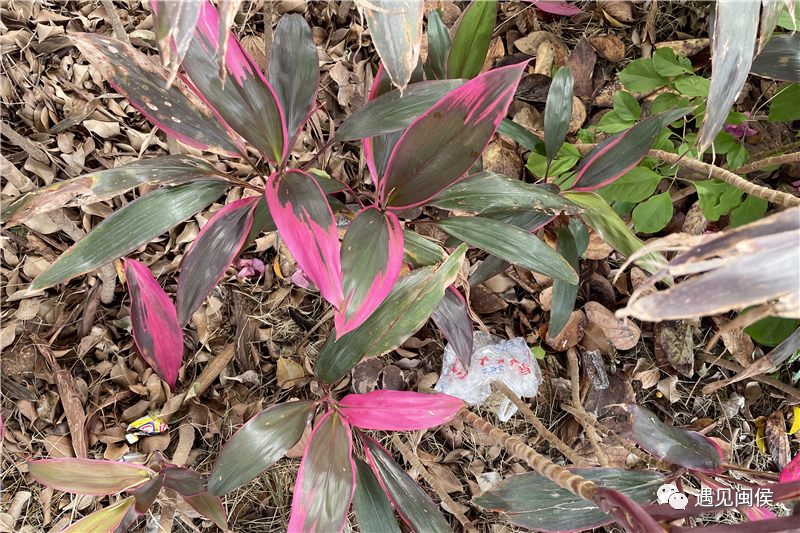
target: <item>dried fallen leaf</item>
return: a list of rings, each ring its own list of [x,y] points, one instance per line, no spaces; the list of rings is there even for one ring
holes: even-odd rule
[[[657,322],[654,328],[654,340],[655,354],[658,361],[662,358],[683,375],[690,378],[694,372],[694,359],[692,331],[691,326],[680,321]]]
[[[593,94],[593,88],[592,77],[596,61],[596,52],[586,39],[581,39],[576,46],[566,63],[572,70],[574,82],[573,88],[573,92],[575,96],[589,97]]]
[[[768,449],[779,471],[785,469],[789,461],[789,444],[788,437],[785,430],[785,424],[783,412],[780,410],[776,410],[766,419],[765,428],[765,438]]]
[[[605,259],[614,250],[611,246],[605,243],[599,235],[593,231],[590,231],[589,236],[589,243],[586,252],[587,259],[598,260]]]
[[[590,321],[584,332],[584,336],[580,342],[580,345],[587,351],[599,350],[604,355],[609,355],[613,352],[613,347],[603,331],[598,325]]]
[[[298,443],[286,452],[285,457],[290,458],[300,458],[302,457],[311,434],[312,428],[310,422],[304,430],[303,435]]]
[[[470,291],[470,304],[474,312],[481,314],[489,314],[506,308],[509,305],[504,300],[479,285],[478,286],[472,287]]]
[[[607,15],[619,22],[626,23],[634,22],[636,19],[636,15],[633,4],[625,0],[599,0],[598,5]]]
[[[429,461],[426,465],[431,474],[437,477],[445,489],[448,493],[463,492],[463,485],[449,467],[430,462]]]
[[[677,390],[678,377],[674,376],[670,376],[659,381],[657,385],[657,389],[670,403],[674,403],[680,400],[680,395]]]
[[[622,320],[618,318],[610,311],[597,302],[587,302],[583,308],[589,320],[599,326],[603,331],[607,339],[619,350],[629,350],[635,347],[641,335],[639,328],[630,320]]]
[[[580,342],[584,335],[584,331],[587,324],[587,318],[581,310],[575,310],[570,316],[567,323],[555,338],[551,338],[548,334],[545,340],[550,347],[558,351],[562,351],[575,346]]]
[[[573,103],[570,121],[569,123],[568,132],[571,133],[577,132],[581,128],[587,117],[586,108],[581,100],[577,96],[573,96]]]
[[[276,376],[278,385],[282,388],[288,388],[297,384],[305,375],[304,371],[301,365],[291,360],[281,357],[277,361],[277,374]]]
[[[352,371],[352,385],[353,389],[356,394],[365,394],[376,390],[378,386],[378,380],[384,364],[377,358],[369,358],[358,364]]]
[[[622,41],[616,35],[608,34],[592,38],[589,43],[599,52],[602,57],[612,62],[617,63],[623,60],[625,56],[625,47]]]

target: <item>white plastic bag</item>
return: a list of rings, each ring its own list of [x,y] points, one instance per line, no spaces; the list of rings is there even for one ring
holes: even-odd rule
[[[435,389],[446,394],[460,398],[470,405],[477,405],[485,401],[492,394],[491,383],[500,380],[520,397],[535,397],[542,379],[538,363],[523,338],[518,337],[508,341],[476,330],[473,334],[474,344],[472,357],[469,373],[465,372],[452,347],[447,345],[444,352],[442,373]],[[517,407],[506,398],[501,405],[497,415],[504,423],[517,411]]]

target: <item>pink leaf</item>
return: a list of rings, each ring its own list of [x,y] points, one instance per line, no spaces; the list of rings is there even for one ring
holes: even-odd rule
[[[303,171],[293,170],[282,174],[274,173],[268,180],[265,193],[270,212],[281,235],[297,263],[311,281],[319,288],[321,295],[338,310],[344,302],[338,233],[333,214],[322,190],[313,177]]]
[[[335,316],[336,338],[354,329],[363,323],[390,293],[398,277],[402,265],[403,251],[403,231],[400,222],[393,213],[382,213],[375,207],[370,207],[361,211],[352,222],[344,238],[341,257],[342,271],[342,283],[345,299],[343,306]]]
[[[533,2],[536,8],[548,13],[558,15],[567,16],[574,15],[581,13],[581,9],[562,0],[539,0]]]
[[[777,517],[773,512],[768,509],[760,507],[749,507],[744,509],[747,516],[750,521],[757,521],[770,519],[777,518]]]
[[[131,322],[134,339],[141,355],[161,378],[169,384],[170,388],[174,389],[183,356],[183,334],[177,319],[176,310],[170,299],[155,279],[147,266],[135,260],[124,258],[126,278],[131,299]]]
[[[425,429],[440,425],[452,419],[464,405],[462,400],[443,394],[432,395],[409,392],[386,390],[377,390],[367,394],[351,394],[339,401],[339,407],[349,423],[357,427],[387,431],[396,430],[400,431]]]
[[[800,480],[800,452],[787,464],[787,466],[781,471],[779,481],[782,482],[786,482],[791,481]]]

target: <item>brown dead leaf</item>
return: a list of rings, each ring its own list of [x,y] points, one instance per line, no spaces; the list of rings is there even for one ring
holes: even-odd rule
[[[48,454],[49,458],[70,458],[75,457],[71,438],[67,435],[48,435],[45,439],[43,443]]]
[[[586,252],[587,258],[593,260],[597,260],[606,259],[613,250],[613,248],[604,242],[598,234],[590,230],[589,237],[589,243]]]
[[[618,318],[610,311],[597,302],[587,302],[584,307],[588,320],[598,325],[603,331],[607,339],[619,350],[629,350],[635,347],[641,335],[639,328],[630,320],[622,320]]]
[[[276,376],[278,385],[282,388],[289,388],[297,384],[305,375],[304,371],[301,365],[291,360],[281,357],[277,361],[277,372]]]
[[[750,336],[737,326],[721,334],[720,336],[726,349],[734,356],[738,363],[747,368],[753,361],[753,355],[755,348],[754,344]],[[717,324],[724,327],[724,324]]]
[[[603,355],[610,355],[613,351],[613,345],[610,343],[602,329],[596,324],[590,321],[584,332],[584,336],[581,340],[580,345],[587,351],[599,350]]]
[[[569,55],[569,51],[566,45],[562,39],[553,33],[546,31],[534,31],[522,38],[514,41],[514,45],[519,51],[532,56],[536,56],[540,44],[545,41],[549,41],[554,45],[558,59],[558,65],[564,64],[565,58]]]
[[[688,57],[694,56],[709,47],[710,42],[709,38],[696,38],[677,41],[671,41],[658,43],[654,45],[655,50],[666,47],[673,49],[676,54],[682,54]]]
[[[311,423],[309,423],[304,430],[303,434],[300,440],[290,450],[286,452],[285,457],[290,458],[300,458],[302,457],[309,439],[312,430]]]
[[[789,461],[789,441],[785,429],[784,413],[780,410],[776,410],[766,419],[765,428],[765,441],[772,457],[779,471],[783,471],[786,467]]]
[[[544,341],[552,348],[558,351],[563,351],[578,344],[583,337],[587,322],[586,315],[580,310],[574,310],[567,323],[555,338],[551,338],[548,333]]]
[[[657,389],[670,403],[674,403],[680,400],[680,395],[677,390],[677,386],[678,380],[677,376],[670,376],[659,381],[657,385]]]
[[[543,40],[539,45],[537,49],[534,73],[550,77],[556,57],[555,46],[548,40]]]
[[[593,92],[593,88],[592,77],[596,60],[596,52],[586,39],[581,39],[576,46],[566,63],[572,69],[573,77],[573,92],[575,96],[590,97]]]
[[[440,465],[434,462],[426,462],[426,467],[433,476],[437,477],[441,484],[445,489],[447,493],[463,492],[463,486],[457,477],[449,467]]]
[[[523,77],[520,81],[515,94],[516,97],[527,102],[542,103],[546,102],[547,96],[552,80],[548,75],[538,74],[532,74]],[[530,130],[537,122],[538,116],[534,116],[532,120],[533,124],[527,124],[515,116],[515,122],[520,123]]]
[[[694,359],[692,330],[691,326],[681,321],[668,321],[654,324],[654,343],[656,360],[665,360],[676,370],[690,379],[694,373]]]
[[[377,390],[379,377],[383,367],[383,363],[377,358],[368,358],[356,366],[352,372],[352,383],[353,391],[357,394],[364,394]]]
[[[605,14],[622,23],[630,23],[636,21],[636,15],[635,8],[631,2],[624,0],[599,0],[598,5],[605,13]],[[614,23],[609,20],[613,27]]]
[[[582,126],[586,120],[587,117],[586,108],[582,101],[577,96],[573,96],[573,103],[570,121],[569,123],[568,132],[571,133],[577,132]]]
[[[631,270],[631,279],[632,289],[636,290],[647,282],[649,278],[641,268],[634,266]],[[657,288],[651,286],[643,290],[641,297],[644,297],[657,292]]]
[[[505,56],[505,50],[502,39],[499,35],[491,41],[487,55],[483,65],[480,71],[480,75],[490,70],[494,67],[496,61]]]
[[[387,390],[392,390],[401,391],[405,389],[405,379],[401,370],[399,367],[392,365],[388,365],[382,369],[382,389]]]
[[[600,36],[590,39],[590,44],[599,52],[602,57],[614,63],[617,63],[623,60],[625,56],[625,47],[622,41],[616,35],[610,34]]]
[[[694,203],[687,213],[682,228],[682,232],[687,234],[696,236],[698,235],[702,235],[710,223],[710,222],[702,213],[699,201]]]
[[[472,287],[470,291],[470,304],[474,312],[481,314],[488,314],[507,308],[509,304],[501,298],[497,296],[480,285],[477,286]]]
[[[539,303],[543,311],[550,311],[552,304],[552,298],[553,286],[544,289],[539,295]]]
[[[518,179],[522,178],[523,162],[517,150],[512,150],[508,148],[500,141],[491,141],[483,154],[483,170],[493,172]]]

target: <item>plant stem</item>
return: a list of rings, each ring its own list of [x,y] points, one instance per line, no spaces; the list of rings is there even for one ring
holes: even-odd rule
[[[737,373],[744,371],[745,367],[709,353],[701,351],[697,353],[697,357],[707,362]],[[768,377],[763,374],[758,374],[751,377],[754,379],[771,386],[795,398],[800,399],[800,390],[793,387],[778,380]]]
[[[537,432],[564,455],[569,461],[579,467],[584,467],[588,466],[586,462],[577,455],[574,450],[546,428],[531,409],[510,389],[503,382],[497,381],[492,384],[494,388],[504,394],[520,411],[525,417],[534,427]]]
[[[660,150],[650,150],[647,155],[673,164],[677,164],[705,174],[710,177],[719,179],[741,190],[750,195],[784,207],[800,206],[800,198],[778,191],[756,185],[729,171],[713,165]]]
[[[573,404],[580,412],[585,413],[580,397],[580,390],[579,373],[577,351],[574,347],[567,349],[568,359],[572,390]],[[586,425],[582,424],[584,428],[597,457],[599,464],[603,467],[608,468],[610,464],[607,453],[602,448],[597,436],[595,429],[592,425]]]
[[[800,152],[795,152],[793,153],[785,154],[754,161],[731,170],[734,174],[742,175],[768,166],[777,165],[788,163],[795,163],[800,161]]]
[[[477,533],[472,524],[460,510],[459,506],[450,498],[446,490],[442,485],[438,478],[429,472],[414,453],[405,445],[396,433],[392,438],[392,442],[407,462],[418,471],[425,480],[434,490],[441,499],[443,506],[446,506],[450,513],[454,515],[467,533]]]
[[[756,160],[759,160],[784,153],[794,149],[800,148],[800,140],[777,148],[756,153],[755,154],[751,154],[746,164],[748,164]]]
[[[130,46],[131,44],[130,40],[126,32],[112,0],[100,0],[105,10],[113,29],[115,37],[119,40]]]

